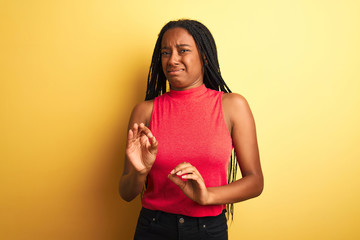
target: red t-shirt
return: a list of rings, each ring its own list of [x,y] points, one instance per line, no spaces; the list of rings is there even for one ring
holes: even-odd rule
[[[151,170],[148,175],[148,186],[143,196],[142,203],[143,207],[153,210],[161,210],[169,213],[180,214],[194,217],[215,216],[220,214],[226,205],[216,205],[202,206],[190,199],[183,193],[179,187],[169,180],[167,176],[174,167],[183,162],[188,162],[197,168],[197,169],[202,176],[207,187],[221,186],[227,184],[227,175],[228,165],[233,147],[232,140],[224,119],[222,107],[222,92],[206,88],[204,84],[202,86],[183,91],[178,91],[172,90],[154,99],[154,105],[150,125],[149,127],[159,143],[158,150],[155,162]]]

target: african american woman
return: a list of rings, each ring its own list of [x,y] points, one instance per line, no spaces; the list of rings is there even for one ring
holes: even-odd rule
[[[221,76],[215,42],[209,30],[199,21],[182,19],[168,22],[161,30],[156,43],[148,76],[147,89],[145,101],[135,106],[130,117],[124,171],[120,181],[119,191],[123,200],[130,201],[142,193],[142,208],[139,216],[134,239],[178,240],[183,239],[228,239],[226,211],[228,218],[233,216],[233,203],[243,201],[260,195],[263,189],[263,176],[261,168],[254,119],[246,99],[242,96],[231,92]],[[236,170],[238,165],[242,175],[241,179],[236,179]]]

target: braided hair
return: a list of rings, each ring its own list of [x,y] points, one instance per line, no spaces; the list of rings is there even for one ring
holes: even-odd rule
[[[166,92],[167,90],[166,78],[162,70],[161,57],[161,43],[163,36],[167,30],[178,27],[187,30],[194,40],[202,58],[202,62],[204,63],[204,72],[203,81],[206,87],[218,91],[222,91],[226,93],[231,93],[230,89],[226,84],[221,75],[218,59],[216,45],[213,36],[206,26],[196,20],[180,19],[180,20],[168,22],[161,30],[158,36],[155,46],[149,71],[148,75],[146,95],[145,100],[150,100]],[[233,151],[230,158],[228,170],[228,184],[236,180],[237,168],[237,164],[235,152]],[[234,209],[233,203],[226,205],[227,215],[228,220],[231,213],[231,219],[233,219]]]

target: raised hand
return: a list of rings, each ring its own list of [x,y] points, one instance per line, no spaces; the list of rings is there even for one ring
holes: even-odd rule
[[[202,205],[206,205],[208,201],[209,194],[203,179],[201,175],[196,168],[189,163],[183,162],[175,167],[168,176],[170,180],[176,184],[183,191],[185,195],[194,201]]]
[[[129,128],[127,143],[126,151],[126,155],[128,159],[136,171],[142,174],[147,174],[150,170],[155,160],[157,152],[158,145],[157,141],[149,129],[142,123],[139,126],[136,122],[130,130]]]

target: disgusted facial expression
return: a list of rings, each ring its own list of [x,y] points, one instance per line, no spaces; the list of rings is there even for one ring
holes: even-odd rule
[[[171,89],[176,90],[184,90],[200,86],[203,84],[203,65],[200,54],[193,37],[183,28],[178,27],[167,30],[163,36],[161,44],[161,59],[163,72],[170,84]]]

